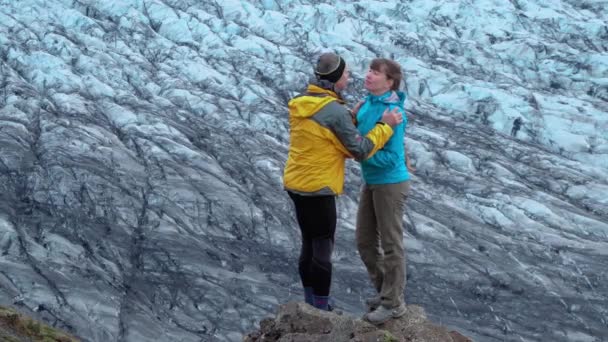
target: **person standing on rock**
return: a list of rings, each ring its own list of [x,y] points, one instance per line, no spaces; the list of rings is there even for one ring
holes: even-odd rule
[[[306,302],[320,309],[329,310],[329,299],[332,274],[332,258],[337,217],[335,197],[342,193],[345,173],[345,158],[353,157],[358,160],[369,158],[385,144],[393,134],[392,127],[400,124],[404,118],[396,110],[383,112],[365,135],[361,135],[354,124],[349,110],[345,107],[340,92],[347,87],[349,78],[348,67],[343,58],[333,53],[324,53],[319,57],[314,72],[314,76],[304,93],[290,100],[289,105],[290,139],[289,152],[284,171],[284,186],[295,206],[296,217],[301,231],[302,240],[298,269],[304,290]]]
[[[404,144],[405,131],[407,123],[404,107],[406,97],[404,93],[398,90],[402,79],[401,66],[393,60],[378,58],[372,61],[366,75],[364,85],[369,94],[365,99],[354,108],[358,128],[361,134],[367,134],[381,115],[388,110],[398,110],[404,121],[394,128],[394,134],[382,149],[368,159],[361,161],[362,174],[364,181],[360,195],[356,226],[356,239],[358,251],[377,293],[375,297],[366,300],[369,311],[364,317],[368,321],[378,324],[403,315],[407,310],[404,302],[405,276],[405,254],[403,242],[403,218],[407,196],[410,189],[408,167]]]

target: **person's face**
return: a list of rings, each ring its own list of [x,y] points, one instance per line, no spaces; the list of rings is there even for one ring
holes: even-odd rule
[[[374,70],[370,68],[367,73],[364,83],[364,87],[370,92],[374,94],[381,94],[386,92],[386,91],[390,90],[393,85],[394,81],[388,78],[386,74],[382,71],[378,70]]]
[[[347,88],[349,80],[349,75],[350,77],[348,66],[345,66],[344,72],[343,73],[340,79],[335,83],[334,87],[337,91],[341,91]]]

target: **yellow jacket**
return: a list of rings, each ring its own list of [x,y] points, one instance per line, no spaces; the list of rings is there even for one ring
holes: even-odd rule
[[[350,113],[336,93],[311,84],[308,88],[306,93],[289,101],[290,141],[289,152],[284,171],[284,185],[286,190],[306,195],[337,195],[342,193],[343,189],[345,170],[345,158],[353,157],[360,161],[369,158],[389,140],[393,133],[392,128],[385,124],[378,124],[363,138],[353,123]]]

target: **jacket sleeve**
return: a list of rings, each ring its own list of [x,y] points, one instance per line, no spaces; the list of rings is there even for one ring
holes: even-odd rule
[[[403,147],[403,142],[406,123],[407,125],[407,119],[402,108],[401,112],[404,118],[403,122],[394,128],[394,134],[382,149],[369,158],[363,161],[366,164],[381,168],[391,168],[404,161],[400,157],[400,151]]]
[[[365,160],[364,159],[365,164],[371,165],[380,168],[391,168],[396,165],[399,158],[398,154],[391,150],[386,149],[382,149],[377,152],[371,157]]]
[[[362,136],[352,121],[352,117],[345,108],[341,108],[342,110],[330,124],[330,128],[345,148],[356,160],[360,161],[366,159],[375,154],[378,150],[382,148],[391,137],[393,133],[393,129],[388,125],[384,124],[377,124],[366,136]]]
[[[399,162],[400,158],[398,153],[390,149],[383,148],[379,151],[375,153],[372,157],[364,160],[363,162],[368,165],[372,165],[379,168],[390,168],[394,166]]]

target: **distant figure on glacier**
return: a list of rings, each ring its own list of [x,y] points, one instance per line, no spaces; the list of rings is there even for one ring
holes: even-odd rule
[[[511,132],[511,136],[516,137],[517,134],[520,129],[522,124],[522,120],[521,117],[519,117],[514,120]]]
[[[320,56],[314,69],[314,76],[309,83],[305,92],[289,101],[290,143],[289,152],[284,171],[284,186],[295,206],[296,217],[301,231],[302,241],[298,268],[304,291],[305,302],[320,309],[330,310],[329,301],[332,272],[332,257],[337,216],[336,211],[335,197],[342,193],[345,173],[345,158],[355,157],[358,161],[368,158],[381,149],[394,133],[392,127],[402,123],[402,116],[396,111],[385,111],[363,137],[356,128],[340,94],[348,86],[349,72],[345,60],[335,53],[325,53]]]
[[[366,134],[385,111],[398,110],[404,121],[394,128],[394,133],[385,146],[372,157],[360,162],[364,181],[360,195],[356,226],[356,235],[357,247],[361,258],[367,269],[372,284],[377,291],[377,295],[366,300],[369,312],[363,317],[372,323],[379,324],[391,319],[402,316],[407,310],[404,301],[405,279],[405,253],[403,243],[403,218],[406,200],[410,189],[408,167],[404,142],[407,120],[404,108],[406,95],[398,90],[403,76],[400,65],[393,60],[382,58],[373,59],[366,74],[364,86],[369,93],[365,99],[352,110],[356,113],[357,126],[361,134]]]

